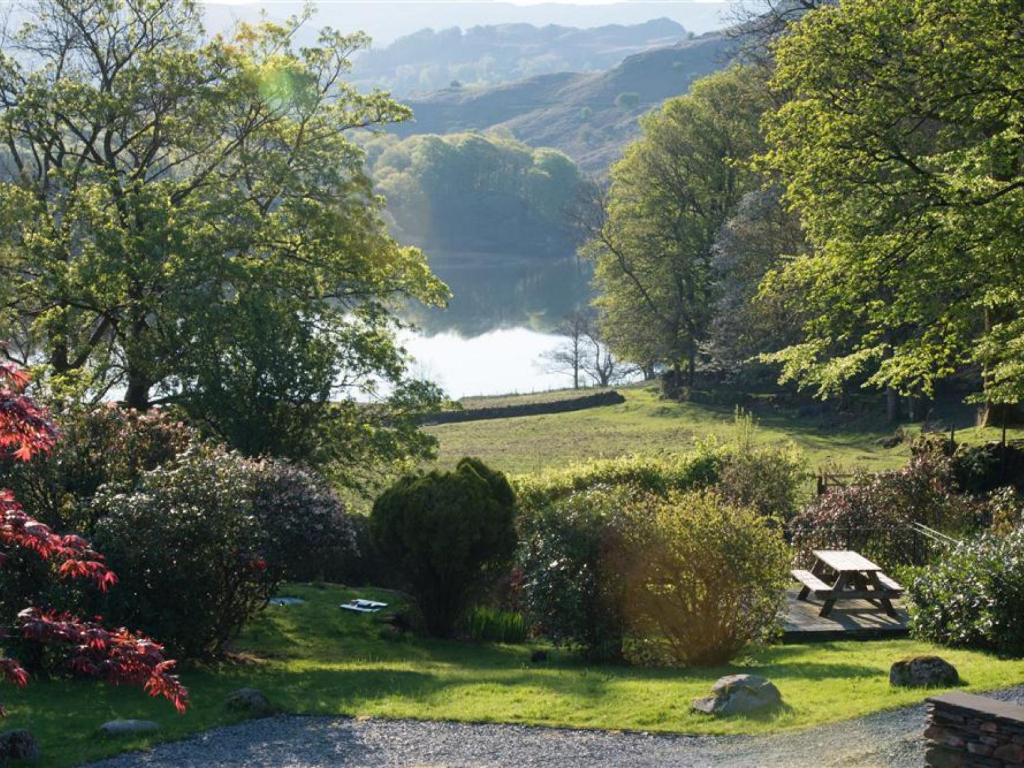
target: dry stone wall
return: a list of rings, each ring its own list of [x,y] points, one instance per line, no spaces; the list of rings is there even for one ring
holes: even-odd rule
[[[954,692],[931,698],[928,702],[928,724],[924,735],[927,740],[926,765],[930,768],[1024,768],[1024,707],[976,695]]]

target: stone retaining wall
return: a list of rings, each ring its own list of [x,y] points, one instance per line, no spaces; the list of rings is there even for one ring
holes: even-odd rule
[[[493,407],[473,408],[435,413],[425,416],[421,423],[425,425],[444,424],[471,421],[568,412],[604,406],[622,404],[626,398],[617,391],[612,390],[593,394],[550,401]]]
[[[980,696],[955,692],[928,699],[928,725],[924,734],[927,740],[926,765],[930,768],[1024,768],[1024,707]]]

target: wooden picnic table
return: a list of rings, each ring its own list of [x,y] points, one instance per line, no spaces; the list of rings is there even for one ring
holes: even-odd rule
[[[901,586],[882,572],[880,567],[856,552],[840,550],[814,550],[815,562],[810,571],[795,569],[791,572],[794,578],[803,585],[797,599],[806,600],[811,593],[825,601],[819,615],[827,617],[838,600],[864,599],[881,608],[890,616],[898,616],[891,601],[901,595],[903,591]]]

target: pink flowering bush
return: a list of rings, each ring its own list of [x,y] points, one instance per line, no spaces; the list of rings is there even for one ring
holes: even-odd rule
[[[811,549],[853,549],[887,567],[918,564],[927,558],[928,551],[918,534],[911,529],[910,524],[919,523],[957,537],[974,529],[983,513],[977,501],[959,492],[955,484],[953,462],[949,457],[933,452],[917,453],[903,468],[861,477],[849,486],[833,489],[813,501],[789,523],[793,545],[806,556]]]
[[[338,575],[348,572],[358,554],[355,529],[338,495],[324,479],[311,470],[285,461],[268,459],[254,463],[253,512],[266,533],[266,557],[269,567],[284,578],[294,581],[334,580]]]
[[[281,571],[267,566],[268,536],[255,511],[256,463],[235,452],[213,446],[196,446],[169,464],[144,473],[130,490],[108,485],[100,489],[92,501],[97,522],[95,536],[122,577],[122,589],[107,598],[104,609],[119,620],[137,625],[161,637],[177,654],[189,658],[220,657],[248,619],[264,607],[280,582]]]

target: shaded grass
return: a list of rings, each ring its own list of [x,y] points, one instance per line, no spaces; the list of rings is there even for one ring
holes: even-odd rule
[[[96,727],[114,717],[156,719],[164,728],[157,739],[171,739],[236,720],[221,707],[228,692],[248,684],[262,689],[277,708],[294,713],[517,723],[550,726],[715,734],[751,734],[807,727],[922,701],[929,691],[889,689],[887,674],[892,661],[911,654],[939,652],[957,666],[970,690],[984,690],[1024,682],[1024,660],[1001,660],[983,653],[942,649],[908,640],[772,646],[730,666],[684,670],[584,665],[556,650],[546,664],[531,665],[529,655],[536,646],[457,643],[452,641],[382,639],[378,618],[341,611],[336,606],[356,594],[341,587],[293,586],[287,592],[308,600],[301,606],[271,607],[249,627],[237,648],[256,660],[249,664],[185,670],[182,675],[192,694],[192,709],[180,717],[165,702],[150,700],[134,689],[117,689],[82,681],[36,681],[25,691],[2,690],[11,715],[4,728],[30,727],[42,742],[45,766],[63,767],[151,744],[153,737],[113,742],[96,739]],[[789,707],[768,717],[716,719],[689,712],[690,699],[705,694],[716,678],[740,670],[766,675],[778,685]],[[394,596],[378,590],[361,590],[360,596],[394,601]]]

